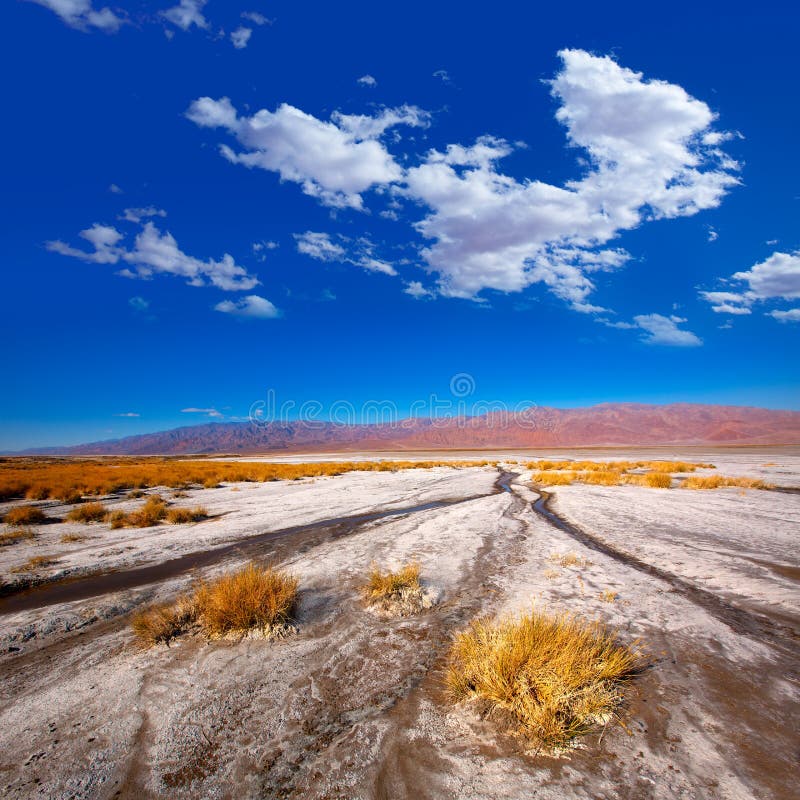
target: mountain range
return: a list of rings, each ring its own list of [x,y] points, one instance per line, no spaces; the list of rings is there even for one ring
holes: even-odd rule
[[[533,407],[519,413],[493,412],[475,416],[443,419],[411,418],[383,424],[344,425],[328,422],[217,422],[67,447],[36,448],[23,454],[64,455],[172,455],[224,453],[248,454],[278,452],[380,450],[425,450],[605,446],[688,445],[760,445],[800,444],[800,411],[777,410],[749,407],[677,403],[666,405],[608,403],[582,408]]]

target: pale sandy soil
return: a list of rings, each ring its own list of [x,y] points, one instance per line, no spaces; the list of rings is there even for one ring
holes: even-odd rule
[[[171,597],[192,580],[192,570],[95,596],[86,596],[86,578],[69,585],[84,599],[51,604],[50,587],[0,600],[0,795],[10,797],[569,798],[787,798],[796,796],[798,678],[800,494],[730,489],[700,492],[619,487],[554,487],[549,507],[578,529],[563,531],[534,510],[530,474],[511,464],[518,476],[508,492],[492,492],[498,473],[492,468],[348,474],[332,478],[193,491],[176,505],[204,504],[215,517],[198,525],[110,531],[107,525],[46,524],[35,542],[0,548],[0,571],[7,582],[10,568],[36,554],[55,555],[59,562],[41,577],[115,568],[120,576],[141,565],[158,566],[194,551],[219,550],[198,572],[210,575],[255,556],[273,561],[301,577],[297,634],[280,641],[205,642],[196,636],[143,652],[132,640],[127,611],[149,599]],[[470,706],[449,704],[441,684],[448,642],[474,615],[524,611],[533,604],[602,618],[619,629],[622,638],[645,642],[654,663],[632,690],[626,722],[585,738],[585,748],[560,761],[524,752],[522,745]],[[395,566],[415,556],[438,605],[417,616],[387,621],[364,611],[356,589],[371,562]],[[746,450],[702,455],[683,451],[656,456],[711,460],[722,474],[759,476],[785,486],[800,486],[800,457],[796,452]],[[589,561],[584,567],[557,567],[550,555],[573,552]],[[59,544],[61,534],[80,530],[93,538],[78,544]],[[365,512],[419,509],[365,521]],[[619,593],[612,604],[599,599],[606,588]],[[271,541],[262,534],[294,528]],[[299,527],[335,518],[336,524]],[[608,458],[593,451],[574,457]]]

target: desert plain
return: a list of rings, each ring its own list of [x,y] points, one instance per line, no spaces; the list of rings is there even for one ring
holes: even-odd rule
[[[67,520],[72,505],[57,499],[3,501],[0,513],[32,504],[47,517],[26,536],[0,547],[0,795],[11,798],[653,798],[786,799],[797,796],[800,626],[800,447],[707,448],[347,454],[348,460],[452,459],[460,464],[271,481],[222,483],[215,488],[147,488],[139,498],[122,491],[98,498],[109,510],[130,513],[157,492],[171,506],[204,506],[205,519],[188,524],[136,528]],[[561,753],[534,749],[503,720],[477,702],[454,702],[443,680],[452,639],[476,618],[522,614],[534,607],[600,621],[647,655],[647,664],[629,685],[620,712]],[[243,636],[213,639],[192,632],[147,648],[131,632],[131,615],[149,604],[173,599],[199,579],[210,579],[252,561],[271,564],[298,577],[300,594],[290,630],[280,637]],[[674,473],[669,488],[585,483],[545,486],[530,463],[543,460],[666,460],[715,465],[691,474],[754,478],[772,488],[724,487],[694,491],[680,486],[689,475]],[[430,607],[401,617],[371,613],[358,590],[372,564],[392,568],[418,562]],[[241,460],[306,464],[343,460],[340,455],[320,453]]]

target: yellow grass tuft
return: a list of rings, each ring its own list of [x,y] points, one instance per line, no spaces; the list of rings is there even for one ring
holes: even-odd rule
[[[541,485],[548,485],[552,486],[559,485],[571,485],[576,476],[574,472],[541,471],[535,473],[532,477],[532,481]]]
[[[764,490],[768,490],[774,487],[760,479],[744,477],[726,477],[717,475],[703,477],[701,476],[692,476],[684,480],[680,485],[682,489],[707,490],[728,487],[737,487]]]
[[[422,567],[416,562],[410,562],[394,572],[388,570],[384,572],[377,567],[373,567],[370,572],[367,583],[362,587],[362,592],[369,602],[379,602],[385,600],[399,599],[404,592],[418,591],[422,588],[419,579]]]
[[[609,603],[613,603],[616,601],[618,594],[616,591],[606,589],[601,592],[599,596],[601,601]]]
[[[508,618],[497,621],[478,620],[454,639],[446,683],[454,700],[473,698],[482,700],[493,711],[500,712],[510,719],[513,728],[536,746],[557,749],[569,746],[575,738],[607,723],[620,709],[625,685],[643,665],[641,654],[618,642],[600,623],[585,621],[567,614],[550,614],[534,611],[518,619]]]
[[[552,553],[550,556],[550,561],[558,564],[563,567],[570,567],[577,566],[582,568],[591,565],[591,562],[574,552],[568,553]]]
[[[79,534],[65,534],[60,537],[60,542],[65,544],[72,543],[78,543],[86,540],[87,537]]]
[[[157,604],[136,612],[133,616],[131,623],[132,629],[139,640],[146,645],[154,645],[162,642],[167,644],[172,639],[179,635],[190,625],[195,622],[197,615],[197,608],[193,598],[183,595],[174,602]]]
[[[95,522],[99,522],[105,520],[108,515],[108,510],[102,503],[96,502],[90,502],[78,506],[70,511],[67,515],[67,519],[71,521],[88,523]]]
[[[22,541],[28,541],[36,538],[33,529],[27,528],[18,528],[1,534],[0,535],[0,546],[7,546],[16,544]]]
[[[622,473],[616,470],[611,469],[607,470],[593,470],[582,472],[577,475],[575,479],[584,483],[598,485],[615,486],[620,484],[622,479]]]
[[[7,524],[13,526],[21,526],[33,524],[39,524],[45,522],[47,519],[46,515],[38,508],[34,506],[19,506],[8,511],[2,520]]]
[[[197,522],[205,519],[209,516],[206,507],[198,506],[194,508],[173,508],[168,510],[166,514],[166,519],[168,523],[177,524]]]
[[[11,569],[11,573],[17,573],[32,572],[52,565],[58,562],[54,556],[35,556],[28,559],[28,561],[23,564]]]
[[[200,621],[207,634],[217,636],[232,632],[245,632],[251,629],[261,630],[266,633],[289,622],[297,600],[298,579],[287,573],[268,567],[260,567],[251,563],[243,568],[209,582],[200,584],[195,595]]]
[[[112,528],[117,527],[134,527],[141,528],[154,526],[164,519],[167,513],[166,505],[161,497],[157,495],[151,495],[147,500],[143,506],[139,509],[121,517],[114,515],[110,518]]]

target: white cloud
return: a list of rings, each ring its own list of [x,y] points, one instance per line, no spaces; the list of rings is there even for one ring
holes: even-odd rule
[[[710,243],[716,241],[719,237],[718,233],[712,226],[708,226],[707,229],[708,232],[707,239]]]
[[[269,300],[257,295],[249,295],[235,302],[228,300],[223,301],[214,306],[217,311],[243,317],[263,319],[271,319],[280,316],[280,312]]]
[[[225,128],[244,149],[237,153],[227,145],[221,145],[220,151],[230,162],[277,172],[282,179],[300,184],[304,192],[330,206],[361,209],[363,205],[361,194],[373,186],[395,182],[402,177],[402,170],[378,139],[388,127],[399,124],[412,125],[426,124],[427,116],[417,108],[405,106],[398,109],[384,109],[375,117],[335,114],[332,121],[325,122],[288,104],[282,104],[273,112],[263,109],[250,116],[239,116],[228,98],[216,100],[205,97],[193,101],[186,116],[201,127]]]
[[[343,247],[333,242],[328,233],[307,231],[302,234],[295,234],[296,245],[298,252],[316,259],[324,261],[344,260],[345,256],[345,251]]]
[[[122,188],[117,185],[113,183],[109,185],[109,191],[114,194],[123,194],[124,192]]]
[[[179,4],[162,12],[161,15],[171,23],[187,32],[193,25],[202,29],[207,29],[209,24],[202,12],[207,0],[180,0]]]
[[[769,316],[771,316],[777,320],[783,322],[800,322],[800,308],[794,308],[796,309],[784,310],[786,311],[776,310],[769,312]]]
[[[353,264],[371,272],[379,272],[393,277],[398,274],[394,267],[385,261],[374,256],[375,245],[368,239],[363,237],[356,241],[350,253],[344,246],[333,241],[329,233],[306,231],[305,233],[294,235],[298,252],[321,261],[336,261]],[[342,241],[349,242],[345,237],[339,237]]]
[[[246,48],[253,32],[251,28],[240,26],[229,35],[234,48],[238,49],[242,49]]]
[[[158,273],[171,274],[185,278],[190,285],[199,286],[210,284],[225,291],[249,290],[260,282],[244,268],[235,263],[233,257],[226,253],[219,262],[212,259],[202,261],[181,251],[174,237],[168,232],[162,232],[149,220],[142,226],[130,248],[120,245],[124,235],[114,227],[96,224],[78,234],[94,246],[94,251],[87,251],[72,247],[61,241],[52,241],[45,244],[48,250],[92,263],[107,264],[128,264],[123,273],[126,277],[149,278]]]
[[[181,409],[181,413],[195,413],[204,414],[211,417],[221,417],[224,415],[214,408],[202,408],[191,407],[187,408]]]
[[[677,324],[686,322],[685,319],[675,316],[666,317],[659,314],[636,315],[633,322],[647,334],[641,340],[648,344],[656,344],[674,346],[697,346],[702,344],[702,340],[693,333],[679,328]]]
[[[150,305],[149,301],[139,296],[135,296],[130,298],[128,302],[130,307],[139,312],[144,312],[148,310]]]
[[[779,299],[790,300],[800,298],[800,250],[793,253],[775,252],[765,260],[756,264],[747,271],[736,272],[724,283],[740,282],[741,287],[737,292],[728,289],[721,291],[701,291],[700,296],[710,303],[714,312],[742,315],[750,314],[752,306],[756,303]],[[770,311],[768,315],[783,321],[793,319],[791,312]]]
[[[53,11],[69,26],[79,30],[87,31],[93,28],[108,32],[116,32],[124,22],[124,19],[118,16],[110,9],[105,7],[98,10],[93,7],[91,0],[29,0]]]
[[[443,69],[433,71],[432,76],[440,79],[444,83],[448,83],[448,84],[452,82],[449,73]]]
[[[431,271],[438,275],[441,294],[469,298],[484,290],[519,291],[531,284],[542,283],[579,310],[589,310],[587,299],[595,287],[590,274],[620,267],[628,257],[624,250],[603,248],[610,240],[650,219],[684,216],[719,205],[726,191],[738,182],[735,164],[717,148],[721,140],[710,127],[715,118],[707,105],[689,96],[681,87],[661,81],[645,81],[641,74],[621,67],[608,57],[597,57],[580,50],[562,50],[563,69],[550,84],[552,93],[561,105],[555,116],[566,127],[569,143],[589,154],[591,166],[584,177],[560,187],[533,180],[519,181],[498,171],[496,163],[513,149],[509,142],[492,137],[480,137],[473,146],[449,145],[445,152],[431,151],[423,164],[407,170],[405,193],[431,210],[416,226],[433,243],[421,252]]]
[[[404,292],[416,299],[432,298],[436,296],[436,293],[424,287],[422,283],[418,281],[412,281],[405,284]]]
[[[357,83],[364,86],[373,87],[377,86],[377,81],[372,75],[366,74],[357,79]]]
[[[129,208],[125,209],[118,219],[134,223],[139,223],[143,219],[151,217],[167,217],[166,211],[151,206],[140,208]]]
[[[135,412],[124,412],[122,413],[114,414],[115,417],[136,418],[140,417],[140,414]]]
[[[264,15],[257,11],[247,11],[241,13],[241,17],[258,26],[271,25],[272,21]]]

